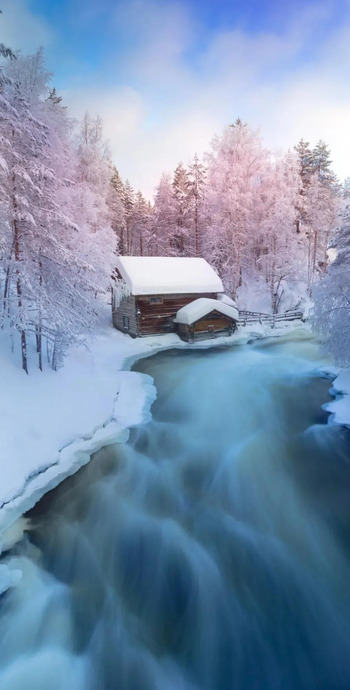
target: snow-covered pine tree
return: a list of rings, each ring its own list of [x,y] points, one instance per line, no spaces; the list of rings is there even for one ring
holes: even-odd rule
[[[133,252],[133,248],[136,243],[133,236],[133,217],[135,201],[135,192],[130,183],[127,179],[124,185],[123,203],[124,205],[125,231],[125,253],[130,256]]]
[[[205,166],[200,162],[196,153],[188,168],[187,185],[189,211],[188,215],[190,228],[191,244],[194,249],[194,255],[199,256],[203,250],[203,238],[205,218],[204,201],[205,192],[206,170]]]
[[[110,213],[110,224],[117,237],[117,246],[118,252],[122,255],[126,253],[125,248],[125,234],[126,228],[124,198],[124,186],[120,176],[119,172],[115,166],[112,166],[112,171],[107,197],[107,203]]]
[[[327,249],[336,226],[340,204],[340,186],[331,168],[330,154],[328,146],[320,140],[312,152],[312,173],[305,198],[306,221],[306,231],[308,250],[308,288],[311,295],[315,283],[327,266]]]
[[[306,205],[305,200],[312,175],[314,171],[313,162],[313,155],[309,143],[301,139],[294,149],[296,153],[299,166],[300,183],[296,200],[296,208],[297,212],[296,217],[296,229],[297,233],[301,233],[301,226],[307,222],[306,211]]]
[[[312,171],[317,173],[318,179],[324,186],[331,187],[338,187],[338,182],[334,173],[331,168],[331,164],[332,164],[330,151],[328,145],[320,139],[312,151]]]
[[[174,200],[173,190],[171,178],[168,173],[163,173],[162,177],[156,190],[153,212],[153,226],[152,237],[149,244],[149,255],[161,255],[165,256],[173,254],[172,239],[174,237],[176,225],[176,208]]]
[[[135,196],[132,219],[132,227],[133,243],[132,254],[142,256],[148,254],[148,246],[152,236],[152,209],[150,204],[144,197],[140,191],[138,191]]]
[[[175,211],[175,218],[174,233],[171,239],[171,249],[173,255],[184,256],[191,254],[190,231],[189,226],[190,216],[190,208],[188,188],[188,174],[182,163],[179,163],[175,170],[172,183],[173,193],[173,200]]]

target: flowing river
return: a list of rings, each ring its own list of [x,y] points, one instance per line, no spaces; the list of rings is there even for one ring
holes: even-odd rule
[[[205,350],[171,351],[142,360],[133,369],[154,376],[158,397],[152,408],[153,422],[134,429],[127,444],[104,447],[87,466],[44,497],[28,517],[28,532],[12,553],[23,572],[22,582],[0,599],[0,690],[350,690],[350,431],[328,424],[321,407],[329,398],[330,382],[317,374],[321,364],[315,340],[297,331],[285,338],[260,340],[247,345]]]

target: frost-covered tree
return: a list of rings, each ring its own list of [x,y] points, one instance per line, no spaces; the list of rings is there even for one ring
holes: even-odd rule
[[[260,206],[261,211],[258,227],[262,237],[260,255],[257,259],[257,264],[262,271],[269,288],[272,313],[277,314],[287,285],[301,277],[303,265],[301,242],[295,230],[295,222],[296,216],[295,201],[298,191],[299,179],[297,163],[291,153],[274,159],[266,169],[261,184],[261,194],[262,202]]]
[[[176,209],[171,178],[169,174],[164,173],[156,190],[153,212],[153,231],[151,240],[149,246],[149,254],[160,255],[174,255],[174,250],[172,244],[172,239],[175,235],[176,227]]]
[[[172,183],[173,193],[173,203],[175,211],[174,219],[175,223],[173,234],[171,238],[171,244],[173,255],[184,256],[191,253],[190,244],[190,207],[188,189],[188,173],[181,162],[175,170]]]
[[[188,218],[188,222],[190,230],[191,245],[194,250],[194,255],[199,256],[203,246],[203,236],[205,224],[205,208],[204,203],[206,175],[206,168],[199,160],[197,153],[188,168],[187,181],[188,207],[189,207]]]
[[[100,136],[88,128],[89,123],[86,117],[77,148],[73,146],[71,133],[73,125],[59,99],[48,87],[50,76],[46,70],[43,53],[40,49],[33,56],[19,57],[4,69],[5,78],[1,103],[1,131],[0,150],[2,158],[0,195],[2,231],[0,274],[2,293],[2,327],[8,330],[13,339],[16,332],[20,333],[23,370],[28,371],[28,339],[36,343],[39,367],[42,368],[42,340],[46,340],[49,359],[53,367],[57,368],[67,347],[79,337],[84,329],[92,325],[98,309],[97,295],[106,288],[111,265],[110,257],[114,236],[108,224],[108,214],[105,199],[106,185],[110,176],[107,163],[101,159]]]
[[[314,170],[313,163],[313,154],[309,143],[301,139],[298,144],[294,147],[297,157],[299,168],[300,183],[299,186],[295,204],[297,213],[296,214],[296,231],[300,234],[301,228],[307,220],[306,207],[306,199],[307,193]]]
[[[120,254],[125,254],[125,233],[126,229],[125,218],[124,193],[124,186],[118,170],[115,166],[112,166],[110,183],[107,195],[107,203],[110,214],[110,223],[112,228],[116,235],[117,241],[117,248]]]
[[[342,188],[342,194],[344,199],[348,199],[350,196],[350,177],[348,177],[344,180]]]
[[[28,58],[19,58],[4,68],[5,79],[3,87],[1,122],[1,151],[3,156],[1,194],[1,199],[4,223],[3,230],[3,242],[4,246],[3,263],[4,278],[3,285],[3,303],[2,326],[6,317],[11,331],[14,329],[20,332],[22,361],[23,369],[28,373],[27,340],[27,331],[34,327],[33,318],[36,306],[35,297],[40,281],[41,270],[40,257],[42,227],[46,227],[47,216],[53,210],[50,201],[50,191],[53,185],[54,174],[49,164],[49,130],[39,111],[39,98],[44,95],[45,84],[49,76],[45,69],[42,57],[42,51],[38,51],[35,55]]]
[[[238,119],[235,124],[225,128],[222,137],[216,137],[212,143],[212,149],[207,158],[208,166],[206,196],[207,223],[204,242],[206,255],[217,269],[222,278],[227,289],[233,294],[242,281],[242,270],[249,261],[249,256],[255,241],[253,220],[256,213],[256,205],[259,201],[259,185],[267,159],[267,153],[263,148],[258,134],[250,129]]]
[[[309,294],[312,294],[313,287],[327,266],[327,248],[335,227],[339,205],[339,196],[340,188],[331,167],[330,153],[327,145],[321,140],[312,150],[309,144],[301,140],[295,148],[298,156],[300,180],[300,186],[296,206],[298,212],[297,219],[297,232],[302,234],[307,256],[307,283]]]
[[[321,336],[325,348],[335,359],[339,365],[350,366],[350,282],[349,278],[350,272],[350,205],[347,206],[341,215],[341,223],[335,241],[337,252],[336,258],[329,266],[327,272],[314,290],[313,295],[315,306],[312,322],[315,329]]]
[[[313,287],[320,274],[324,272],[327,266],[327,249],[336,225],[339,206],[338,194],[321,180],[314,173],[309,186],[306,201],[307,224],[306,229],[308,260],[308,287],[311,295]]]
[[[331,156],[329,148],[325,142],[320,139],[312,151],[312,169],[317,175],[319,180],[323,185],[331,188],[339,186],[335,175],[331,168],[332,161],[331,160]]]
[[[138,191],[135,196],[132,219],[133,249],[132,254],[142,256],[148,254],[148,247],[152,237],[152,209],[150,204],[144,197],[140,191]]]

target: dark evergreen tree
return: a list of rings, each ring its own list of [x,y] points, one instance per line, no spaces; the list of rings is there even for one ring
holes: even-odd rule
[[[296,201],[296,208],[297,212],[296,221],[296,230],[299,234],[301,230],[301,225],[307,222],[306,205],[305,198],[307,195],[307,190],[310,184],[311,178],[314,170],[313,165],[313,155],[309,143],[301,139],[294,149],[296,152],[299,166],[300,182],[299,192]]]
[[[297,154],[298,161],[300,168],[300,175],[302,183],[303,188],[307,187],[310,182],[311,177],[314,171],[314,166],[313,151],[311,150],[309,142],[305,142],[302,138],[294,148]]]
[[[324,141],[320,140],[316,145],[312,152],[312,171],[317,173],[319,181],[325,186],[330,187],[339,186],[335,175],[331,168],[332,160],[331,162],[329,148]]]

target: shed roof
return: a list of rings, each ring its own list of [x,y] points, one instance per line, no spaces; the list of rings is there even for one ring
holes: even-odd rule
[[[217,296],[217,299],[229,306],[231,306],[237,309],[237,303],[231,298],[227,295],[223,293]]]
[[[239,318],[238,310],[236,308],[214,299],[206,298],[200,298],[179,309],[174,320],[178,323],[181,323],[187,325],[191,325],[201,318],[202,318],[215,310],[216,311],[232,319],[237,321]]]
[[[116,266],[132,295],[140,295],[188,293],[223,292],[223,286],[221,280],[213,269],[203,258],[173,257],[145,257],[119,256],[116,262]]]

